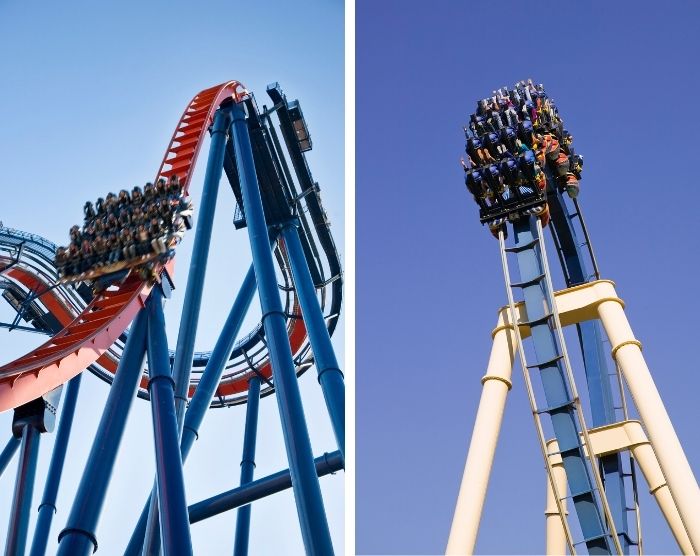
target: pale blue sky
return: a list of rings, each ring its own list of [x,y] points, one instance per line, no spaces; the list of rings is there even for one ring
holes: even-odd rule
[[[70,225],[80,220],[83,201],[153,179],[180,113],[196,92],[226,80],[238,79],[255,93],[260,105],[266,102],[265,85],[278,80],[289,98],[300,98],[315,147],[308,155],[314,178],[318,181],[341,256],[344,242],[343,186],[344,166],[343,3],[317,0],[297,6],[281,1],[266,3],[127,1],[108,5],[85,1],[0,3],[0,150],[4,166],[0,186],[4,196],[0,218],[6,225],[40,234],[56,242],[65,242]],[[151,418],[147,402],[135,400],[98,531],[100,554],[121,555],[153,478]],[[196,349],[211,349],[250,261],[248,241],[244,231],[234,233],[231,223],[235,201],[225,180],[220,192]],[[185,469],[189,503],[237,486],[245,407],[209,412]],[[91,375],[85,375],[48,552],[54,552],[57,535],[64,523],[109,388]],[[259,554],[301,554],[303,549],[291,491],[253,505],[250,546]],[[276,404],[271,396],[261,402],[256,478],[287,467]],[[309,428],[316,455],[336,448],[319,386],[312,370],[300,380]],[[235,511],[192,526],[193,543],[197,554],[228,554],[233,544]],[[343,473],[320,480],[337,553],[343,548]],[[178,290],[166,307],[170,345],[174,347],[193,233],[188,234],[179,250],[177,262]],[[1,362],[9,361],[42,340],[38,337],[0,331]],[[0,479],[0,491],[6,493],[0,506],[0,532],[6,529],[15,467],[14,463]],[[32,518],[41,493],[54,436],[43,437]],[[205,146],[191,188],[196,208],[206,161]],[[11,413],[0,414],[0,444],[10,436]],[[343,357],[343,317],[333,339],[340,361]],[[259,313],[256,300],[245,333]],[[1,317],[10,314],[3,303]]]

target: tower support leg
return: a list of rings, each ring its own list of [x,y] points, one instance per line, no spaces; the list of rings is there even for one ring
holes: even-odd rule
[[[615,300],[605,300],[598,307],[599,316],[611,343],[613,356],[619,365],[651,443],[691,543],[696,553],[700,550],[700,491],[692,470],[641,352],[641,344],[635,339],[621,304]]]
[[[305,325],[307,330],[312,348],[318,375],[318,380],[321,386],[339,449],[344,456],[345,423],[344,419],[345,411],[345,392],[343,376],[338,364],[312,279],[295,224],[289,224],[284,228],[282,233],[289,255],[296,293],[299,297]]]
[[[61,477],[66,455],[67,447],[71,432],[76,405],[82,377],[82,372],[68,382],[60,419],[43,496],[38,509],[38,516],[30,556],[43,556],[46,552],[48,539],[53,518],[56,511],[56,501]]]
[[[269,237],[256,172],[245,113],[243,105],[237,103],[233,108],[233,120],[232,131],[245,212],[262,313],[262,320],[269,349],[274,382],[297,509],[306,552],[310,555],[333,555],[333,549],[318,478],[315,468],[311,446],[286,327],[286,318],[280,298],[273,258],[269,248]]]
[[[230,121],[230,110],[220,108],[215,114],[211,132],[211,142],[204,181],[200,207],[198,212],[196,230],[176,347],[172,373],[175,384],[175,402],[179,428],[181,431],[187,399],[197,325],[200,311],[205,276],[219,186],[222,174],[226,142],[226,136]]]
[[[194,394],[186,411],[180,445],[183,465],[198,435],[199,428],[208,410],[234,345],[244,319],[255,293],[256,287],[254,268],[251,266],[248,271],[207,363]],[[149,520],[149,515],[154,516],[156,512],[150,513],[152,500],[157,511],[157,497],[155,483],[150,497],[146,503],[135,529],[124,552],[124,556],[135,556],[144,552],[144,554],[157,553],[159,545],[158,527],[148,528],[149,533],[144,550],[144,542],[147,526],[153,519]]]
[[[496,330],[486,375],[482,379],[483,388],[458,498],[446,551],[446,555],[469,555],[474,553],[477,535],[504,411],[507,394],[511,387],[512,369],[516,343],[515,335],[509,324]]]
[[[0,454],[0,477],[4,471],[19,447],[21,443],[21,439],[14,436],[12,436],[3,450]]]
[[[205,276],[219,186],[223,170],[226,141],[226,135],[230,120],[230,110],[220,108],[215,114],[211,130],[211,141],[203,187],[200,207],[198,212],[196,229],[176,346],[172,375],[175,385],[175,405],[179,434],[181,434],[187,401],[196,333],[201,304]],[[159,540],[157,533],[159,526],[159,514],[155,492],[151,498],[145,538],[144,554],[159,554]]]
[[[22,429],[21,447],[9,524],[5,552],[5,556],[23,556],[25,551],[34,483],[36,472],[40,439],[40,431],[30,424],[25,424]]]
[[[241,474],[240,485],[242,486],[252,482],[255,468],[255,454],[261,379],[256,375],[249,378],[249,386],[244,439],[241,467]],[[248,552],[251,511],[251,503],[238,508],[234,546],[234,556],[246,556]]]
[[[644,477],[651,493],[656,500],[682,553],[686,555],[695,554],[682,521],[679,514],[651,444],[647,442],[632,446],[630,450]]]
[[[545,513],[546,525],[546,556],[561,556],[567,554],[567,544],[566,533],[562,523],[562,518],[559,512],[551,482],[547,478],[547,492]],[[556,488],[559,493],[565,493],[567,488],[567,481],[566,474],[561,456],[557,455],[549,456],[552,468],[552,473]],[[552,440],[547,443],[548,453],[559,452],[557,440]],[[565,520],[568,515],[566,508],[566,499],[562,499],[562,503],[565,513]]]
[[[192,554],[192,547],[190,534],[181,457],[180,453],[178,429],[174,400],[174,383],[171,373],[160,287],[155,287],[147,301],[148,321],[148,342],[147,346],[150,378],[148,386],[151,402],[153,420],[156,464],[157,486],[162,539],[165,556]]]
[[[135,397],[141,376],[146,349],[147,313],[141,309],[134,320],[114,378],[77,493],[66,526],[59,535],[59,545],[57,555],[62,556],[90,556],[97,548],[97,541],[95,531],[101,511],[130,408]]]

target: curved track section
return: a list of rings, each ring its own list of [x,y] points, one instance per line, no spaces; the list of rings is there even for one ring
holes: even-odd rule
[[[0,231],[0,271],[14,286],[23,288],[23,295],[39,302],[44,311],[41,317],[31,323],[48,334],[65,327],[50,340],[26,356],[0,368],[0,411],[26,402],[61,384],[87,367],[100,378],[111,382],[126,340],[126,328],[151,290],[146,284],[127,278],[125,282],[93,299],[88,284],[57,284],[57,274],[53,262],[54,244],[38,236],[2,227]],[[233,81],[201,92],[190,102],[175,130],[157,177],[179,174],[188,192],[194,165],[206,132],[218,107],[232,97],[238,100],[246,93],[238,82]],[[267,379],[261,394],[268,395],[275,391],[263,327],[259,324],[235,345],[211,407],[221,407],[243,403],[247,400],[247,379],[252,372],[260,374]],[[334,330],[339,315],[342,296],[342,283],[339,259],[318,195],[307,196],[307,210],[313,225],[299,231],[315,246],[314,233],[318,238],[327,272],[323,272],[322,260],[318,261],[321,272],[320,288],[322,309],[326,312],[329,332]],[[313,365],[313,358],[296,297],[284,246],[279,242],[275,250],[288,319],[288,333],[298,375]],[[212,352],[195,352],[189,396],[192,395]],[[140,384],[139,397],[147,398],[147,370]],[[299,153],[305,178],[311,180],[303,153]]]
[[[151,290],[151,285],[143,282],[135,273],[130,273],[122,282],[97,295],[78,316],[48,341],[19,359],[0,367],[0,411],[13,408],[33,400],[69,380],[101,357],[126,329],[145,301]],[[194,97],[186,109],[177,126],[160,167],[157,177],[179,174],[186,195],[194,166],[206,132],[217,108],[225,101],[232,98],[239,102],[247,93],[241,84],[234,80],[203,91]]]

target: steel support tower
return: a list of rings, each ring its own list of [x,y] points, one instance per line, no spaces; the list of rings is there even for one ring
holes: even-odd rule
[[[521,82],[511,90],[505,88],[480,102],[467,131],[469,163],[464,163],[467,185],[481,209],[480,218],[498,239],[508,302],[499,312],[487,373],[481,380],[483,388],[448,542],[446,554],[473,554],[508,391],[512,388],[512,371],[515,358],[519,360],[547,474],[546,553],[553,555],[586,551],[591,554],[618,554],[643,553],[635,468],[639,466],[683,554],[697,554],[700,549],[700,491],[687,459],[624,312],[624,305],[610,280],[601,279],[577,196],[582,158],[577,158],[559,115],[542,86]],[[564,332],[564,327],[575,326],[593,422],[586,421]],[[548,224],[566,287],[555,292],[542,229]],[[630,419],[625,394],[625,385],[631,395],[640,420]],[[607,341],[616,372],[609,372],[605,345]],[[571,172],[579,162],[576,177]]]
[[[3,296],[17,312],[17,318],[3,327],[46,333],[52,338],[32,352],[0,368],[0,410],[14,409],[13,435],[0,455],[0,473],[19,450],[19,460],[5,555],[23,555],[31,539],[31,556],[45,555],[78,397],[82,370],[89,369],[112,385],[69,516],[59,535],[59,555],[89,555],[98,549],[97,526],[132,402],[138,396],[151,401],[156,460],[154,486],[126,549],[125,554],[193,554],[189,524],[237,507],[234,554],[248,554],[251,502],[292,487],[306,553],[317,555],[334,554],[318,478],[344,468],[344,382],[330,339],[338,320],[342,295],[342,272],[320,197],[304,155],[312,146],[298,101],[288,101],[276,83],[267,88],[274,107],[259,110],[253,95],[238,82],[232,81],[202,91],[187,104],[156,177],[179,176],[187,194],[198,153],[208,131],[211,140],[176,349],[168,351],[163,306],[174,290],[173,264],[159,267],[157,281],[146,281],[134,272],[96,294],[89,283],[60,283],[53,262],[54,245],[40,237],[0,227],[0,267]],[[217,195],[224,172],[237,202],[236,229],[248,229],[253,261],[212,352],[194,353]],[[246,403],[247,407],[239,487],[193,505],[187,499],[183,468],[208,409]],[[274,393],[279,408],[289,469],[264,477],[254,477],[259,398]],[[296,377],[315,365],[338,446],[335,450],[314,459]],[[29,536],[29,514],[41,434],[51,432],[64,383],[65,389],[55,445],[32,540]],[[240,328],[257,291],[262,314],[261,322],[250,335],[239,339]]]

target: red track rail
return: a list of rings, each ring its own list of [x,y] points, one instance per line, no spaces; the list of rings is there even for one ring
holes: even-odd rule
[[[31,352],[0,368],[0,412],[16,407],[39,397],[74,377],[96,361],[111,372],[116,372],[116,361],[105,352],[124,331],[144,304],[153,286],[141,281],[135,274],[131,274],[114,289],[100,293],[75,319],[52,290],[41,296],[40,300],[66,328]],[[248,93],[238,81],[230,81],[202,91],[196,95],[188,105],[177,125],[156,177],[167,177],[176,174],[180,177],[184,192],[188,193],[193,170],[207,131],[219,106],[229,98],[239,103]],[[292,353],[296,353],[306,341],[306,330],[302,319],[291,319],[288,330]],[[247,378],[242,376],[234,380],[218,385],[217,394],[223,396],[244,392],[247,388]],[[18,267],[7,270],[7,275],[29,288],[35,288],[39,283],[38,278]],[[272,374],[269,358],[257,370],[268,379]],[[293,313],[298,315],[299,309],[295,302]],[[147,378],[143,377],[141,385],[146,386]],[[194,387],[190,387],[190,397],[194,392]]]

